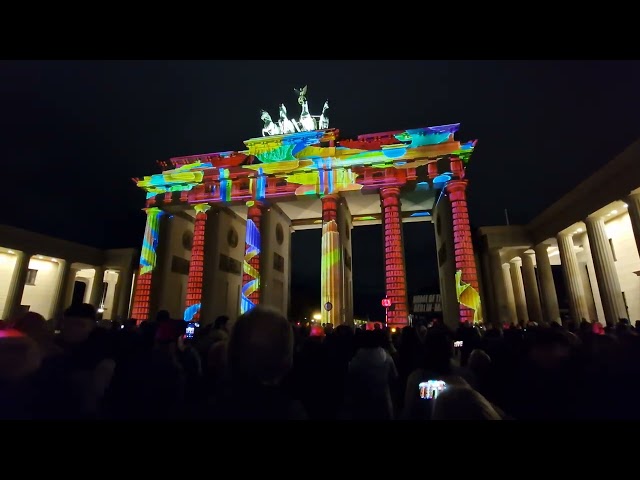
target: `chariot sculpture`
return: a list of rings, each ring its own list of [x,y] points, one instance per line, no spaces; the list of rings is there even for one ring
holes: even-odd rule
[[[328,114],[329,106],[328,99],[324,104],[321,115],[311,115],[309,111],[308,102],[306,98],[307,86],[300,89],[293,89],[298,95],[298,103],[301,107],[301,112],[298,120],[287,118],[287,110],[284,104],[281,104],[279,108],[279,117],[277,122],[274,122],[268,111],[261,110],[261,119],[264,123],[262,130],[262,136],[285,135],[298,132],[318,130],[323,130],[329,128],[329,118]]]

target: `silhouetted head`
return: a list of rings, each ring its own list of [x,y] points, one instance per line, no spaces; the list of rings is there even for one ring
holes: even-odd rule
[[[529,350],[529,359],[537,366],[542,368],[551,369],[559,365],[570,356],[572,349],[572,341],[573,337],[571,337],[561,330],[551,329],[543,329],[536,332],[531,338],[531,342]]]
[[[221,329],[226,330],[228,325],[229,319],[229,317],[225,315],[221,315],[216,318],[214,324],[214,328],[217,329]]]
[[[0,380],[13,380],[27,376],[37,371],[41,364],[42,360],[42,354],[35,341],[20,331],[15,329],[4,329],[0,331]]]
[[[259,305],[239,317],[232,327],[228,344],[228,357],[230,370],[234,381],[246,384],[254,384],[273,385],[278,383],[291,368],[293,360],[294,339],[293,330],[287,319],[279,311]]]
[[[61,335],[64,342],[69,343],[80,343],[85,341],[96,326],[96,309],[90,304],[84,303],[70,306],[64,313],[61,325]]]
[[[53,339],[53,331],[48,328],[48,324],[43,316],[35,312],[29,312],[17,319],[14,325],[14,328],[26,334],[37,342],[52,341]]]
[[[450,336],[443,332],[431,330],[426,336],[424,344],[424,368],[440,372],[446,372],[450,367],[450,361],[453,356],[453,346]]]
[[[165,321],[171,320],[171,317],[169,311],[165,310],[161,310],[157,312],[156,317],[156,321],[159,323]]]

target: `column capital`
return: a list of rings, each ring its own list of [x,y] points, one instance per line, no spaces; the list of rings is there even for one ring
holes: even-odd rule
[[[626,197],[626,198],[631,199],[640,199],[640,188],[638,188],[629,193]]]
[[[599,214],[592,214],[588,216],[583,220],[585,224],[594,224],[604,220],[603,216]]]
[[[543,242],[540,243],[534,246],[534,251],[539,254],[540,253],[547,253],[549,248],[552,246],[550,244]]]
[[[563,232],[559,232],[557,235],[558,238],[571,238],[575,235],[574,234],[573,232],[561,231]]]
[[[211,205],[207,203],[203,203],[201,204],[197,204],[193,205],[194,209],[198,215],[200,213],[205,213],[211,209]]]
[[[524,260],[526,258],[528,258],[533,259],[535,256],[535,252],[530,252],[531,249],[527,249],[527,250],[522,251],[519,255],[520,258]]]
[[[515,265],[522,264],[522,259],[518,256],[519,257],[515,257],[509,261],[509,263]]]
[[[445,186],[445,191],[449,194],[451,201],[458,200],[464,200],[465,198],[466,189],[468,184],[468,180],[464,179],[452,179],[454,180],[449,180]]]
[[[462,191],[466,190],[468,184],[468,180],[466,179],[453,179],[448,181],[445,187],[445,189],[449,192],[458,191]]]
[[[380,188],[380,194],[383,199],[394,196],[399,196],[400,194],[400,187],[396,186],[385,186]]]
[[[25,250],[14,249],[8,248],[8,252],[11,256],[11,254],[15,255],[20,258],[26,257],[29,258],[35,255],[36,255],[36,253],[31,251]]]
[[[333,199],[337,201],[340,197],[341,196],[337,193],[329,193],[325,194],[321,194],[320,196],[321,200],[328,199]]]
[[[142,209],[148,216],[154,214],[159,216],[165,213],[161,208],[157,207],[153,206],[155,207],[147,207]]]

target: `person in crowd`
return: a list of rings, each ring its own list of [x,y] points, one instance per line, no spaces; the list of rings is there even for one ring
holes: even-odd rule
[[[280,312],[260,305],[234,322],[224,315],[197,331],[194,341],[185,337],[185,321],[172,319],[168,311],[161,311],[151,319],[97,322],[95,308],[87,304],[74,304],[57,317],[59,332],[38,313],[26,312],[0,326],[0,410],[2,419],[119,419],[310,420],[359,419],[389,420],[397,418],[420,420],[557,419],[634,419],[639,416],[640,391],[634,383],[640,376],[640,329],[626,318],[602,328],[603,323],[563,318],[563,322],[530,322],[525,326],[514,323],[503,326],[486,318],[487,327],[464,325],[453,334],[443,322],[432,322],[427,328],[422,320],[399,330],[390,342],[391,329],[378,322],[370,331],[345,324],[337,326],[289,322]]]
[[[398,379],[398,373],[393,359],[388,351],[384,348],[388,343],[386,333],[381,330],[365,331],[361,337],[361,343],[354,357],[349,364],[347,386],[347,413],[351,419],[382,420],[392,420],[394,416],[394,406],[392,400],[392,384]]]
[[[19,330],[9,328],[0,330],[0,419],[23,419],[38,418],[40,413],[37,403],[39,393],[34,378],[42,364],[42,352],[37,342]]]
[[[451,386],[440,393],[434,400],[433,405],[432,420],[469,420],[473,421],[482,420],[502,420],[503,418],[488,400],[475,390],[468,386]]]
[[[228,366],[230,375],[230,385],[228,390],[218,397],[211,412],[214,418],[265,420],[287,420],[307,418],[306,413],[300,403],[290,398],[280,384],[293,366],[294,337],[291,324],[280,312],[269,307],[257,306],[239,317],[232,327],[227,347]]]
[[[61,354],[64,350],[56,344],[54,331],[50,328],[43,316],[35,312],[28,312],[14,322],[14,328],[23,333],[35,341],[39,347],[44,358]]]

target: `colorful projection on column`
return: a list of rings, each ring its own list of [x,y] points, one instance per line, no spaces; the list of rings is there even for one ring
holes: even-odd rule
[[[153,270],[155,269],[157,260],[157,248],[159,236],[159,224],[163,211],[156,207],[146,208],[147,219],[141,252],[139,272],[133,298],[132,313],[132,317],[140,322],[148,319],[149,313]]]
[[[466,195],[467,180],[455,179],[446,184],[446,190],[450,200],[452,212],[456,275],[456,287],[457,295],[460,306],[460,321],[466,323],[483,323],[474,251],[473,248]]]
[[[456,285],[456,291],[457,299],[460,305],[473,311],[473,323],[482,323],[481,299],[477,290],[469,284],[462,281],[461,279],[462,275],[462,271],[458,270],[455,277]],[[467,316],[464,321],[468,321]]]
[[[221,168],[219,171],[219,182],[220,200],[224,202],[229,202],[231,199],[232,181],[229,179],[230,175],[229,169]]]
[[[386,187],[381,190],[384,241],[385,251],[385,275],[386,297],[392,301],[388,311],[387,321],[389,325],[408,325],[408,310],[405,265],[402,232],[402,224],[400,200],[400,189],[396,187]]]
[[[321,309],[322,323],[330,323],[337,326],[341,324],[342,320],[342,291],[343,287],[341,249],[340,238],[337,224],[335,218],[324,223],[322,228],[321,251]]]
[[[186,300],[186,308],[182,319],[188,322],[198,320],[201,305],[204,270],[204,257],[205,235],[207,216],[207,212],[211,207],[207,204],[198,204],[194,206],[196,213],[194,227],[194,231],[188,277]]]
[[[242,313],[249,311],[259,303],[260,299],[260,253],[261,249],[260,218],[261,214],[260,207],[254,205],[250,205],[246,225],[245,252],[243,267],[243,282],[240,308]]]

